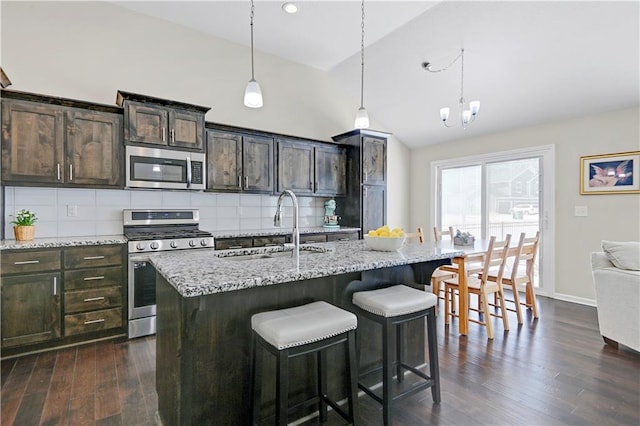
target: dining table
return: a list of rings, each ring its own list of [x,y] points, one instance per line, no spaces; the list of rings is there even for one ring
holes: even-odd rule
[[[459,296],[458,300],[459,320],[459,333],[462,335],[468,335],[469,312],[468,281],[469,269],[477,270],[479,266],[483,263],[489,245],[490,239],[475,239],[472,245],[455,245],[452,240],[444,240],[436,242],[436,246],[441,248],[461,251],[464,253],[453,258],[452,263],[457,267],[449,269],[445,266],[441,266],[440,269],[451,271],[458,274],[458,286]],[[510,248],[507,256],[513,256],[518,246],[518,239],[511,238],[510,244]],[[472,264],[477,267],[470,268]]]

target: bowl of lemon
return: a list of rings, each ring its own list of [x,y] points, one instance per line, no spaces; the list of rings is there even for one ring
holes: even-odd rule
[[[365,244],[369,250],[380,251],[396,251],[402,246],[405,240],[406,236],[403,230],[399,228],[390,228],[387,224],[375,230],[371,230],[366,234],[364,236]]]

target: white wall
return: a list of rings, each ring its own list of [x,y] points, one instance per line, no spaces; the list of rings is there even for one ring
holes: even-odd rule
[[[327,73],[259,52],[255,54],[256,76],[262,87],[266,105],[260,109],[246,108],[243,104],[243,92],[250,75],[250,55],[247,47],[233,43],[102,2],[2,2],[1,17],[1,65],[13,83],[11,89],[114,105],[117,89],[212,107],[205,117],[208,121],[327,141],[333,136],[352,129],[359,100],[348,97]],[[404,227],[408,222],[407,198],[404,190],[408,181],[408,150],[400,141],[391,137],[388,155],[389,175],[388,223]],[[63,204],[56,202],[48,213],[57,212],[55,229],[59,236],[69,235],[66,231],[79,232],[80,227],[68,227],[65,223],[71,220],[62,214]],[[12,208],[22,208],[22,203],[10,204],[11,196],[20,201],[28,191],[8,188],[6,215],[13,214]],[[70,192],[44,189],[38,194],[49,191],[52,198],[63,200]],[[101,190],[87,190],[87,199],[102,199]],[[217,221],[215,229],[237,229],[234,223],[225,228],[225,221]],[[135,197],[136,193],[113,195],[127,205],[127,197]],[[209,209],[211,203],[217,205],[212,194],[202,206]],[[373,129],[386,131],[371,116]],[[242,195],[232,207],[240,211]],[[168,192],[164,197],[176,197],[175,192]],[[87,225],[88,235],[93,235],[91,226]],[[245,223],[238,223],[237,228],[246,228]],[[54,225],[50,223],[49,232],[54,232]],[[108,229],[116,230],[113,223]]]
[[[595,299],[595,292],[591,276],[590,252],[600,251],[600,243],[603,239],[624,241],[640,239],[640,194],[590,195],[579,195],[580,156],[640,150],[640,109],[634,108],[566,121],[519,129],[483,137],[455,141],[429,147],[411,152],[410,217],[412,227],[429,222],[431,205],[430,194],[431,184],[430,161],[449,159],[549,144],[555,145],[556,178],[555,211],[555,246],[556,260],[555,283],[556,297],[590,303]],[[574,217],[574,206],[588,206],[588,217]],[[479,120],[475,125],[482,125]]]

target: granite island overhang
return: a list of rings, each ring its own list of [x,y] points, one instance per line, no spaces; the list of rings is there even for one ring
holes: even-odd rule
[[[451,263],[451,259],[463,252],[439,247],[431,243],[407,244],[396,252],[377,252],[367,250],[363,240],[315,244],[302,247],[298,265],[280,247],[219,251],[208,249],[159,253],[149,256],[157,272],[156,382],[160,420],[165,424],[249,424],[251,399],[249,390],[250,316],[258,312],[294,306],[318,300],[323,300],[346,309],[350,308],[350,294],[360,290],[378,288],[394,284],[419,285],[429,282],[431,274],[438,266]],[[305,400],[312,394],[315,377],[314,358],[301,357],[293,360],[291,391],[293,402]],[[381,349],[376,326],[363,320],[358,323],[361,372],[379,363]],[[409,360],[418,364],[424,360],[424,325],[418,322],[409,325],[407,334],[413,337],[406,347]],[[273,412],[275,381],[265,380],[263,385],[264,413]],[[335,380],[329,386],[329,391],[340,395],[345,389],[344,383]],[[339,353],[329,354],[329,359],[340,376],[341,365]],[[273,376],[268,373],[270,367],[267,363],[265,377]],[[302,410],[300,417],[310,413]]]

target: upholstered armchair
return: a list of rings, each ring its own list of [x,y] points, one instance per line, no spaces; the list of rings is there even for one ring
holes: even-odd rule
[[[640,352],[640,242],[620,242],[602,241],[603,252],[594,252],[591,256],[592,271],[596,294],[598,320],[601,335],[606,343],[617,348],[619,343]]]

